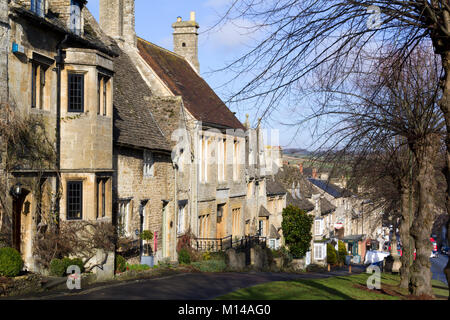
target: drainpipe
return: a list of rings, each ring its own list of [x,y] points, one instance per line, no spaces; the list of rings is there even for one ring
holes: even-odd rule
[[[56,122],[56,173],[57,171],[56,179],[57,197],[55,206],[55,210],[57,214],[56,218],[57,224],[59,224],[60,214],[60,197],[59,193],[61,180],[60,182],[61,156],[61,72],[64,68],[64,64],[65,54],[62,48],[67,41],[69,36],[67,33],[64,38],[57,46],[57,55],[55,58],[56,63],[57,81],[57,99]]]

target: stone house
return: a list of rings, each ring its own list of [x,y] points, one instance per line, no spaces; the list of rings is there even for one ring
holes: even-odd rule
[[[242,124],[199,75],[198,50],[198,25],[193,12],[189,21],[183,21],[180,17],[173,25],[174,53],[135,36],[134,0],[100,0],[100,25],[107,35],[115,39],[127,43],[122,47],[151,91],[148,107],[160,129],[172,148],[174,190],[175,215],[171,221],[178,237],[188,232],[199,238],[243,237],[245,233],[245,210],[247,190],[247,183],[245,179],[245,128]]]
[[[171,146],[155,121],[149,107],[150,99],[153,94],[127,54],[122,49],[118,49],[121,55],[114,60],[116,79],[114,91],[114,149],[113,162],[115,171],[113,187],[116,217],[124,244],[123,253],[127,258],[148,253],[153,256],[155,263],[163,259],[176,260],[175,250],[176,238],[174,222],[175,216],[175,207],[174,171],[171,156]],[[145,230],[150,230],[153,234],[153,241],[147,244],[149,250],[144,250],[144,244],[139,235]]]
[[[2,168],[5,201],[1,219],[4,228],[8,222],[12,230],[12,245],[22,253],[26,270],[39,271],[33,251],[33,242],[38,229],[48,224],[52,214],[61,221],[102,221],[110,223],[112,219],[113,135],[113,110],[112,95],[114,84],[114,58],[118,54],[99,38],[92,28],[95,21],[85,6],[86,0],[0,0],[0,41],[3,49],[0,54],[1,100],[3,111],[7,103],[15,114],[42,123],[43,127],[33,130],[31,139],[36,143],[42,142],[42,148],[36,148],[37,157],[33,158],[30,150],[11,168],[11,158],[3,153]],[[105,252],[101,256],[103,271],[97,267],[93,272],[113,274],[114,253]],[[43,157],[41,153],[47,146],[53,156]]]

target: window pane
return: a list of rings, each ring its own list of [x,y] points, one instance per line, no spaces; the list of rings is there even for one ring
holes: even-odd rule
[[[71,112],[84,112],[84,75],[80,74],[68,74],[68,104],[69,102],[68,111]]]
[[[71,181],[67,183],[67,219],[70,220],[78,219],[82,219],[82,181]]]

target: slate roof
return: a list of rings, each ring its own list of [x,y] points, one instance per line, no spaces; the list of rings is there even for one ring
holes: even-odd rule
[[[41,17],[22,7],[12,7],[11,11],[27,19],[28,22],[33,23],[41,27],[48,28],[56,32],[68,35],[69,37],[66,46],[71,47],[75,47],[79,46],[83,48],[95,49],[108,55],[113,57],[118,55],[118,52],[113,49],[110,45],[111,43],[104,42],[104,38],[100,39],[99,35],[93,30],[96,28],[90,28],[91,25],[94,25],[92,17],[87,8],[84,8],[85,12],[85,23],[84,34],[80,36],[74,33],[54,14],[50,11],[45,17]]]
[[[335,198],[348,197],[350,197],[352,194],[349,190],[338,187],[338,186],[323,180],[321,180],[309,178],[308,181],[309,181],[319,188],[323,190]]]
[[[226,128],[241,129],[245,131],[245,127],[241,123],[216,94],[206,82],[191,66],[186,59],[172,52],[146,41],[138,37],[137,45],[139,52],[142,57],[171,91],[175,95],[182,97],[184,105],[187,109],[196,119],[208,124]]]
[[[336,210],[336,207],[325,198],[320,198],[320,203],[321,215],[325,215],[332,212]]]
[[[282,183],[285,189],[290,190],[292,189],[292,184],[294,183],[295,188],[299,185],[301,198],[311,198],[314,191],[313,187],[312,187],[310,182],[301,174],[298,167],[288,166],[283,166],[282,170],[278,171],[275,177],[280,183]]]
[[[259,212],[259,217],[269,217],[271,215],[269,211],[263,206],[261,206]]]
[[[140,74],[127,54],[118,48],[120,55],[114,59],[115,76],[114,77],[114,143],[134,147],[154,150],[171,151],[170,145],[156,123],[150,110],[149,102],[152,92]]]
[[[292,196],[290,192],[288,192],[287,195],[286,202],[287,200],[287,205],[292,205],[298,208],[307,212],[313,211],[315,207],[315,205],[309,201],[305,199],[301,199],[295,198]]]
[[[286,189],[285,189],[281,183],[276,180],[269,177],[266,181],[266,195],[272,196],[277,195],[283,195],[287,193]]]
[[[274,239],[280,239],[281,237],[281,236],[276,228],[273,224],[271,224],[269,238]]]

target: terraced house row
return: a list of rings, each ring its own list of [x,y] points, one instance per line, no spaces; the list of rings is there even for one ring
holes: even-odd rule
[[[178,238],[191,233],[199,250],[216,248],[226,239],[236,240],[249,235],[265,236],[272,247],[282,245],[281,210],[286,204],[282,194],[271,195],[267,188],[267,177],[274,174],[279,165],[277,152],[266,153],[260,126],[251,129],[247,120],[243,125],[201,77],[198,56],[198,25],[194,12],[186,22],[179,16],[173,24],[174,52],[167,50],[137,36],[135,30],[134,0],[101,0],[99,22],[91,15],[84,0],[0,0],[0,99],[3,123],[8,123],[11,116],[36,124],[26,132],[29,144],[18,151],[4,139],[1,160],[2,194],[0,230],[10,230],[11,243],[23,256],[27,270],[38,272],[41,268],[35,249],[35,238],[54,220],[68,223],[80,221],[111,224],[117,227],[123,240],[117,250],[126,253],[134,250],[136,259],[143,253],[143,242],[138,236],[147,229],[154,234],[153,240],[146,244],[155,263],[164,259],[176,262]],[[112,276],[115,250],[101,250],[89,263],[100,266],[93,271],[103,276]],[[268,209],[275,198],[279,209]]]

